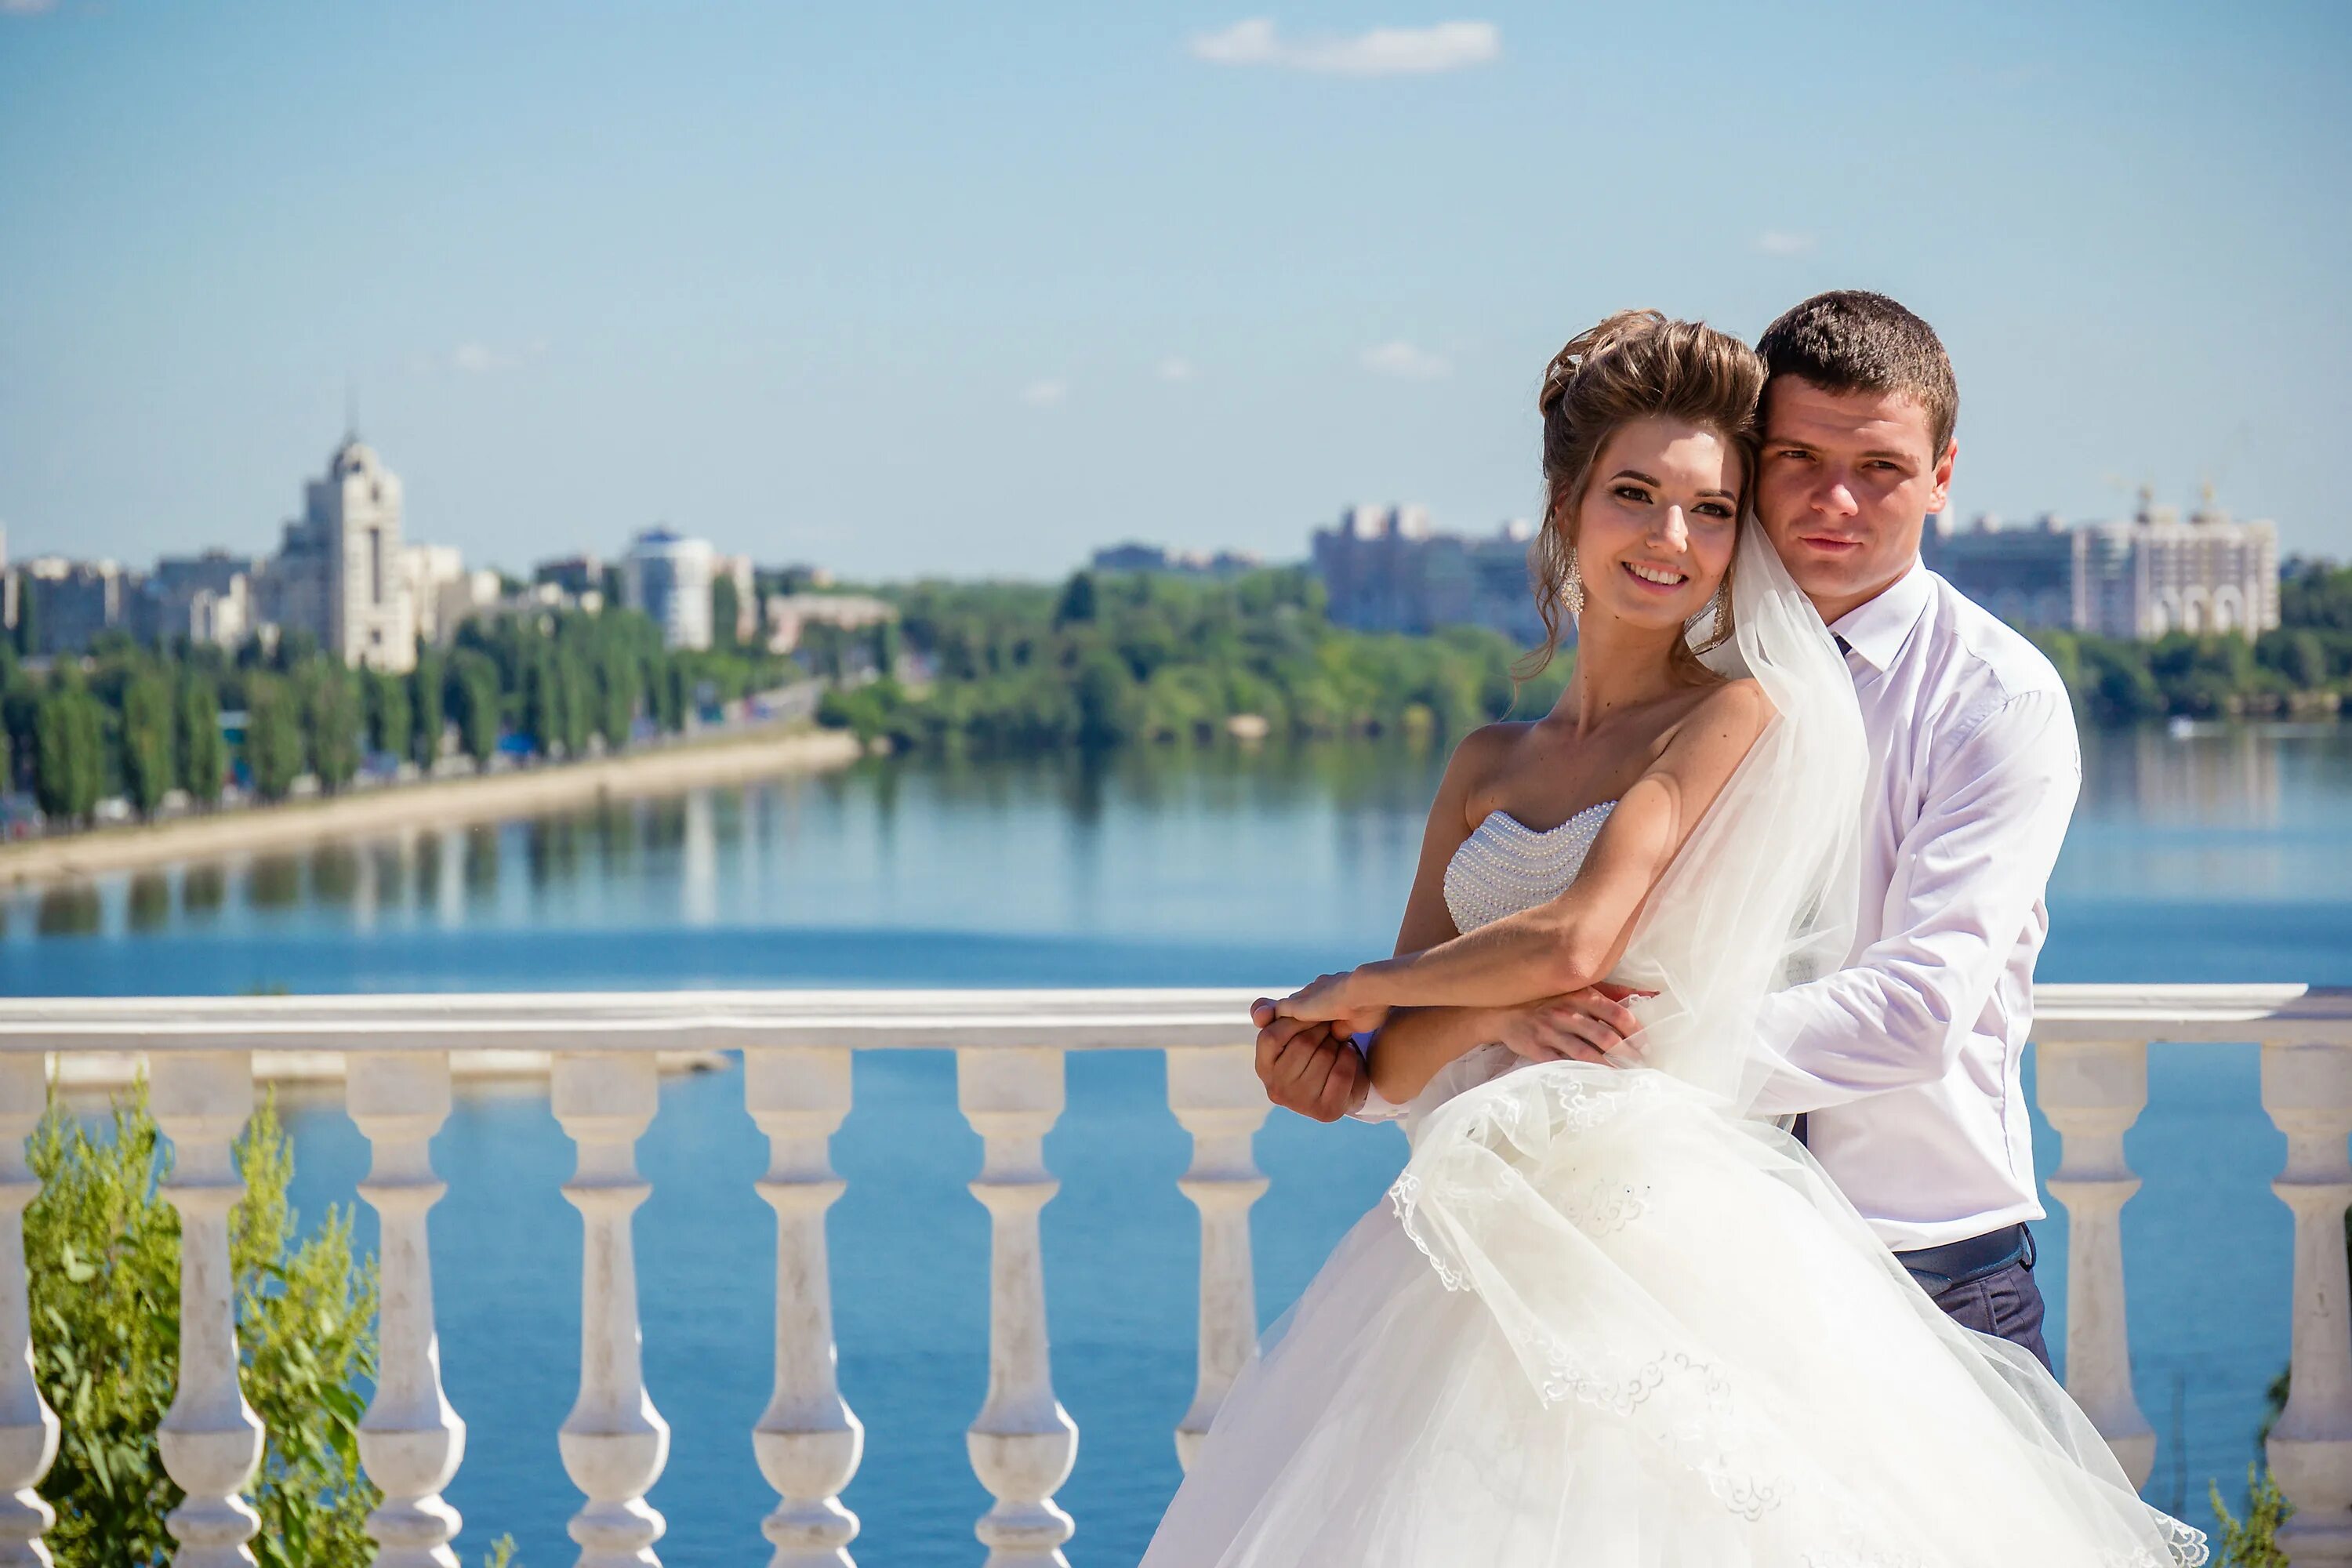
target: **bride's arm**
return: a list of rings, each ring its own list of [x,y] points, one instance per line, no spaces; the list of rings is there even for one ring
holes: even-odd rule
[[[1282,1015],[1298,1017],[1373,1018],[1388,1008],[1443,1006],[1507,1007],[1581,990],[1609,973],[1648,894],[1774,714],[1754,681],[1737,681],[1710,696],[1681,725],[1648,772],[1622,795],[1570,888],[1553,900],[1433,945],[1324,979],[1277,1005]],[[1375,1050],[1373,1089],[1391,1101],[1412,1098],[1445,1060],[1433,1043],[1428,1049]]]

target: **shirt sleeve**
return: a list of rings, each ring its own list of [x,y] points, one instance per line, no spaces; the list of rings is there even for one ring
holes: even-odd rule
[[[1362,1104],[1349,1114],[1351,1119],[1367,1122],[1381,1122],[1398,1119],[1405,1113],[1405,1107],[1386,1100],[1378,1090],[1368,1084],[1366,1097]],[[1365,1058],[1367,1077],[1369,1078],[1369,1057],[1373,1041],[1377,1038],[1378,1030],[1353,1033],[1350,1038],[1357,1050]]]
[[[2048,883],[2080,789],[2081,764],[2071,708],[2063,692],[2037,689],[2011,696],[1958,742],[1934,773],[1919,817],[1898,847],[1877,938],[1847,968],[1768,997],[1758,1019],[1761,1042],[1778,1058],[1751,1110],[1758,1116],[1776,1116],[1838,1105],[1940,1079],[1948,1072],[1982,1015]]]

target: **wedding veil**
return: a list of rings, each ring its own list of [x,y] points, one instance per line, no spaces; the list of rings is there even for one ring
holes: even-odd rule
[[[1856,908],[1860,806],[1867,769],[1865,742],[1852,679],[1832,637],[1751,515],[1743,527],[1730,582],[1732,636],[1701,657],[1721,674],[1756,679],[1777,712],[1650,894],[1628,942],[1616,979],[1659,994],[1639,1006],[1648,1063],[1730,1100],[1736,1112],[1751,1104],[1771,1066],[1753,1026],[1766,994],[1842,966],[1852,945]]]

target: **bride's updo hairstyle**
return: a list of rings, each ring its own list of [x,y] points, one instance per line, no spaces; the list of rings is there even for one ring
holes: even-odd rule
[[[1546,518],[1530,550],[1530,572],[1548,638],[1531,653],[1523,679],[1545,668],[1564,632],[1562,600],[1575,543],[1574,528],[1592,468],[1611,436],[1626,424],[1650,416],[1675,419],[1716,432],[1738,452],[1742,468],[1740,515],[1758,459],[1757,413],[1767,374],[1762,360],[1749,346],[1701,322],[1670,320],[1654,309],[1618,311],[1571,340],[1551,359],[1538,400],[1543,424],[1542,465],[1546,495]],[[1696,654],[1727,639],[1732,632],[1728,569],[1703,647],[1679,638],[1671,657],[1677,672],[1695,682],[1710,679]]]

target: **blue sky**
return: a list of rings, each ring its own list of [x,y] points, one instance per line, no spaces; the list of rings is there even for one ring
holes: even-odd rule
[[[816,560],[852,575],[1052,574],[1119,538],[1302,554],[1307,531],[1350,500],[1419,500],[1445,525],[1483,530],[1535,504],[1534,385],[1559,342],[1612,308],[1649,303],[1753,336],[1779,309],[1824,286],[1885,289],[1939,326],[1962,383],[1958,510],[2114,516],[2142,479],[2182,501],[2208,477],[2237,512],[2276,517],[2290,548],[2352,554],[2345,429],[2352,416],[2350,13],[2338,4],[1471,5],[1442,10],[1103,5],[499,5],[0,0],[0,510],[12,555],[268,548],[341,432],[349,383],[363,430],[407,484],[409,532],[514,568],[665,520],[765,561]]]

